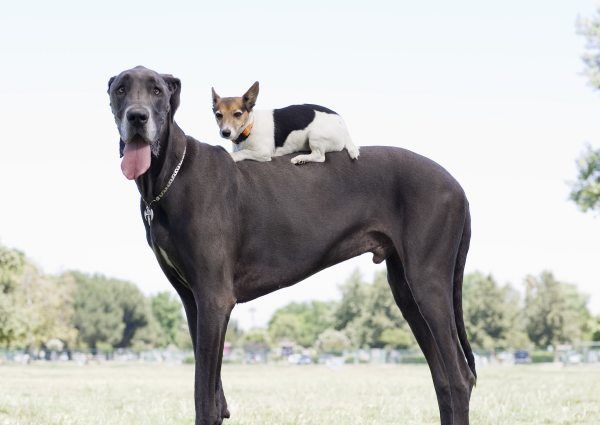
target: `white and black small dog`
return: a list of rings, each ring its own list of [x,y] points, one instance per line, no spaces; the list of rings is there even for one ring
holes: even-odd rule
[[[310,104],[294,105],[279,109],[265,110],[253,110],[259,91],[259,83],[255,82],[242,97],[221,97],[212,88],[213,111],[220,129],[221,136],[233,142],[234,146],[231,155],[236,162],[248,159],[259,161],[270,161],[272,156],[279,156],[301,151],[310,151],[310,154],[297,155],[290,160],[294,164],[302,164],[308,162],[324,162],[326,153],[347,149],[350,158],[355,159],[359,156],[359,150],[353,143],[343,119],[336,112],[324,107]]]

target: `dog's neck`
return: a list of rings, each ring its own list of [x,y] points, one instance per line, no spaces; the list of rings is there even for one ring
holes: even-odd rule
[[[153,199],[163,190],[176,167],[182,158],[186,145],[186,137],[184,133],[173,120],[168,124],[164,133],[161,137],[158,142],[160,144],[157,155],[152,154],[150,169],[136,180],[140,194],[145,201],[149,202]]]

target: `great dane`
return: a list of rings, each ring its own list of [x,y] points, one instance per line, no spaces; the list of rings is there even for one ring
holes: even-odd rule
[[[229,416],[220,376],[224,339],[229,317],[234,306],[295,283],[327,267],[369,251],[375,263],[386,261],[388,279],[395,301],[410,326],[428,362],[435,387],[442,424],[463,425],[469,422],[469,399],[476,377],[474,359],[465,331],[462,313],[461,289],[470,236],[470,211],[463,189],[450,174],[433,161],[403,149],[391,147],[362,147],[360,159],[352,162],[346,153],[328,153],[326,163],[293,166],[287,156],[274,158],[269,164],[247,161],[235,163],[223,148],[202,143],[184,134],[173,118],[179,104],[181,85],[179,79],[138,66],[109,79],[110,105],[120,133],[123,173],[137,184],[141,197],[140,206],[148,242],[163,271],[182,299],[195,352],[195,425],[216,425]]]

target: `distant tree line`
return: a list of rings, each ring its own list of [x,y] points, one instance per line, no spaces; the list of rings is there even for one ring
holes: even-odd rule
[[[180,300],[167,291],[147,297],[132,283],[95,274],[91,275],[71,270],[56,276],[45,275],[20,252],[0,246],[0,346],[5,348],[107,351],[122,348],[138,350],[171,346],[192,349]],[[337,353],[360,348],[416,348],[417,344],[408,325],[395,304],[384,272],[376,273],[371,282],[365,281],[359,272],[354,272],[340,287],[340,301],[314,301],[290,303],[276,311],[265,328],[242,330],[234,320],[230,322],[225,340],[232,346],[252,350],[286,345],[315,348],[322,352]],[[574,285],[558,281],[549,271],[536,276],[526,276],[521,292],[507,284],[501,285],[490,275],[472,273],[465,277],[463,288],[463,308],[468,334],[474,349],[491,350],[514,348],[539,348],[583,341],[600,341],[600,317],[594,317],[587,308],[587,297],[580,293]]]
[[[543,272],[538,276],[527,276],[523,283],[523,291],[519,292],[509,284],[501,285],[492,276],[476,272],[466,275],[463,286],[463,308],[467,332],[474,349],[489,351],[516,348],[536,348],[545,349],[551,346],[589,341],[600,341],[600,317],[593,317],[587,307],[588,300],[574,285],[558,281],[551,272]],[[361,348],[416,348],[417,344],[406,322],[395,304],[388,285],[385,272],[376,273],[372,282],[365,282],[356,271],[340,288],[342,295],[341,300],[336,302],[318,302],[292,303],[276,311],[270,321],[266,333],[271,342],[291,340],[305,347],[321,347],[326,344],[330,351]]]
[[[99,275],[90,275],[75,271],[69,271],[56,276],[45,275],[20,252],[0,245],[0,347],[14,347],[30,349],[47,348],[62,350],[83,349],[108,351],[118,348],[128,348],[141,349],[174,345],[185,347],[191,346],[179,299],[167,292],[147,297],[132,283]]]

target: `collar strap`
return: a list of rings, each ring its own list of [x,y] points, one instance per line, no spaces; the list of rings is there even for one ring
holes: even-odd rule
[[[171,186],[181,167],[186,155],[187,147],[187,140],[185,145],[183,153],[181,159],[175,168],[165,187],[163,189],[155,198],[148,202],[142,197],[142,201],[145,203],[146,207],[144,213],[144,217],[150,226],[153,219],[154,215],[152,208],[153,204],[157,203],[164,197]]]
[[[253,123],[250,123],[241,133],[238,137],[238,138],[233,141],[236,144],[238,144],[246,140],[249,136],[253,127]]]

